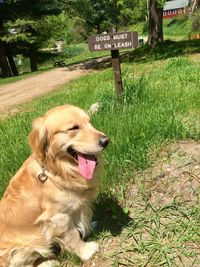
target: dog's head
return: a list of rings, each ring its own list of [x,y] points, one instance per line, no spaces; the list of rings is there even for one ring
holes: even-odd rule
[[[33,153],[38,160],[45,161],[48,157],[55,161],[57,160],[67,162],[76,167],[81,175],[87,179],[91,179],[93,177],[93,173],[97,164],[99,154],[103,149],[107,147],[109,140],[107,136],[93,127],[90,122],[89,116],[81,109],[77,107],[69,105],[63,105],[50,110],[42,117],[37,118],[33,123],[33,128],[29,136],[29,140]]]

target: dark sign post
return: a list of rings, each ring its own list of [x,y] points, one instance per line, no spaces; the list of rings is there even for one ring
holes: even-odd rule
[[[121,69],[120,64],[119,49],[123,49],[136,48],[138,44],[138,36],[137,32],[116,32],[116,29],[113,27],[111,32],[109,33],[92,36],[89,37],[88,42],[89,47],[90,51],[100,51],[111,50],[112,65],[114,74],[115,86],[116,94],[119,100],[123,99],[122,98],[122,86]]]
[[[122,84],[121,69],[119,53],[119,50],[111,50],[112,65],[113,69],[115,85],[115,89],[117,97],[121,102],[122,100],[122,94],[123,88]],[[113,27],[111,31],[113,32],[111,32],[113,35],[116,34],[116,28]]]

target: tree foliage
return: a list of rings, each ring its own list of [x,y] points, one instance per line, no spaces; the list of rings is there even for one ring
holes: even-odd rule
[[[7,44],[12,48],[12,52],[17,53],[19,49],[30,56],[31,66],[31,71],[37,70],[36,53],[37,49],[43,45],[50,36],[50,32],[47,29],[45,21],[45,17],[54,14],[59,14],[61,10],[60,9],[59,0],[4,0],[0,4],[0,17],[2,28],[0,39],[2,46],[7,46]],[[14,62],[10,53],[6,56],[11,59],[12,63]],[[11,51],[11,49],[8,50]]]
[[[44,41],[45,41],[49,38],[50,34],[48,25],[45,20],[46,16],[53,14],[57,14],[60,12],[59,5],[58,1],[52,0],[54,1],[46,0],[47,1],[41,0],[34,1],[26,0],[8,0],[4,6],[3,4],[4,11],[6,15],[4,17],[4,28],[5,34],[4,32],[3,40],[10,43],[17,42],[34,44],[38,47],[42,45]]]
[[[88,33],[94,31],[98,33],[109,30],[110,26],[117,26],[118,28],[127,27],[140,21],[144,21],[147,14],[146,0],[98,0],[100,1],[92,0],[62,0],[63,7],[67,13],[76,18],[79,18],[84,21],[86,30]]]
[[[119,9],[118,5],[117,0],[98,0],[100,1],[92,0],[68,0],[66,1],[62,0],[63,6],[67,13],[68,13],[72,16],[80,19],[84,21],[85,27],[87,32],[91,32],[94,30],[98,33],[107,30],[110,26],[115,25],[119,23]]]
[[[122,25],[122,26],[126,26],[134,24],[138,23],[136,22],[144,21],[147,14],[147,5],[146,0],[134,0],[136,1],[130,0],[118,0],[118,2],[117,2],[120,12],[120,19],[119,19]]]

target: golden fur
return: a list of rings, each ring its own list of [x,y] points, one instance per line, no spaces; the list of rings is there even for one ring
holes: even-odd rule
[[[98,250],[98,244],[95,242],[85,242],[81,239],[77,227],[83,228],[84,233],[87,235],[91,230],[90,222],[92,217],[91,201],[95,196],[99,186],[100,154],[103,148],[99,143],[99,139],[106,136],[94,128],[90,123],[88,115],[82,110],[69,104],[51,109],[42,117],[37,118],[33,123],[33,127],[29,137],[30,146],[32,150],[32,154],[24,163],[12,179],[0,203],[0,267],[51,266],[51,263],[47,265],[37,265],[38,258],[52,256],[50,248],[51,244],[55,241],[60,243],[64,249],[71,250],[75,252],[82,260],[86,260],[93,256]],[[79,173],[76,159],[66,151],[70,147],[83,154],[95,155],[98,160],[98,164],[95,170],[94,177],[90,180],[86,179]],[[37,176],[44,173],[48,177],[46,181],[42,182]]]

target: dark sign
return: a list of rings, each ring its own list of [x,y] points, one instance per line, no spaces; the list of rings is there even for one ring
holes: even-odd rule
[[[89,50],[92,51],[114,50],[133,48],[136,48],[138,45],[138,33],[136,32],[117,32],[115,33],[111,33],[103,34],[92,36],[90,36],[88,40]]]

